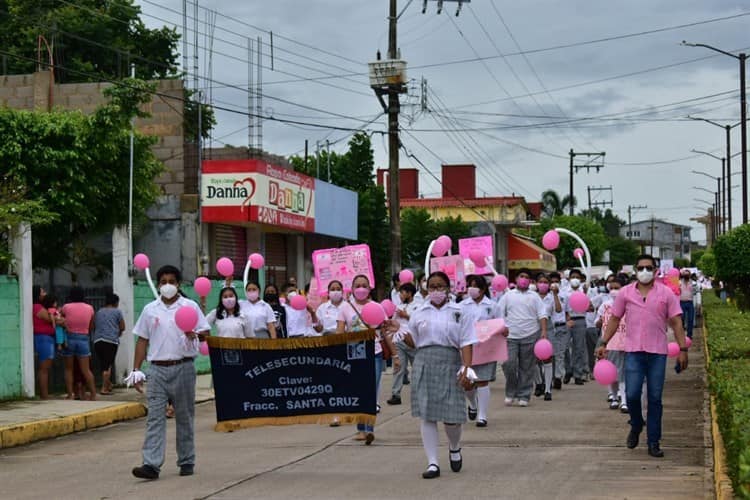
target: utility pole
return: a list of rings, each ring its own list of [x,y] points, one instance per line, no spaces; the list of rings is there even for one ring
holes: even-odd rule
[[[399,272],[401,265],[401,235],[400,212],[399,173],[399,150],[400,146],[398,117],[400,109],[399,96],[400,89],[395,85],[390,85],[388,92],[388,124],[389,146],[389,206],[391,237],[391,273]],[[389,35],[388,56],[389,60],[397,60],[397,23],[398,19],[397,0],[390,0],[389,19]]]
[[[650,254],[653,255],[654,253],[654,240],[655,222],[654,217],[652,214],[650,228],[651,236],[650,240],[651,240],[650,250]]]
[[[591,210],[595,207],[613,207],[613,195],[612,197],[613,190],[612,186],[606,187],[597,187],[587,186],[588,196],[588,209]],[[596,200],[595,197],[592,201],[592,192],[596,193],[599,192],[609,192],[610,198],[609,200]]]
[[[747,224],[748,220],[747,161],[747,154],[746,107],[746,94],[745,83],[746,77],[745,72],[746,68],[746,53],[740,53],[738,57],[740,65],[740,89],[741,111],[740,124],[741,122],[741,144],[742,174],[742,198],[743,224]],[[731,186],[731,179],[729,183]]]
[[[327,156],[327,176],[326,180],[327,182],[331,182],[331,159],[330,146],[330,142],[327,138],[326,142]]]
[[[628,227],[629,239],[632,240],[632,211],[642,209],[644,209],[649,208],[645,205],[639,205],[635,206],[631,205],[628,205]]]
[[[591,153],[576,153],[572,148],[569,152],[570,159],[569,170],[569,215],[574,216],[574,186],[573,175],[581,169],[586,169],[588,173],[593,168],[598,173],[600,169],[604,167],[603,161],[606,154],[605,152]],[[575,156],[586,156],[589,158],[588,162],[581,165],[575,165]],[[602,163],[593,164],[591,163],[600,159]]]

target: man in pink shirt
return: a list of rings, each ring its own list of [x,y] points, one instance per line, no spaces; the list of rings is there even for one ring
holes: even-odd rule
[[[626,396],[631,428],[627,438],[627,445],[631,450],[637,446],[644,423],[641,405],[642,382],[646,379],[648,400],[647,429],[648,453],[653,457],[663,457],[665,453],[660,449],[662,410],[662,394],[665,377],[667,350],[667,325],[673,329],[676,340],[680,347],[678,363],[681,370],[686,369],[688,364],[686,343],[681,317],[682,311],[677,297],[669,288],[654,280],[657,268],[655,259],[649,255],[640,255],[636,263],[637,282],[622,288],[612,307],[612,316],[597,348],[597,357],[601,359],[606,355],[606,346],[617,330],[621,318],[627,313],[628,323],[625,342],[625,366]]]

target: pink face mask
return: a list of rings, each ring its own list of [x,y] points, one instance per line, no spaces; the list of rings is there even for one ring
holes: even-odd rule
[[[475,287],[468,287],[467,292],[468,290],[468,294],[472,299],[476,300],[479,297],[481,296],[481,291],[479,288]]]
[[[353,294],[356,300],[361,301],[365,300],[369,297],[370,293],[370,289],[365,287],[359,287],[355,289],[354,288]]]
[[[226,298],[222,298],[222,305],[227,309],[232,309],[235,307],[236,303],[236,299],[233,297],[224,297]]]
[[[248,291],[247,296],[248,300],[252,302],[256,302],[259,298],[259,291]]]
[[[551,286],[547,283],[543,282],[542,283],[538,283],[537,286],[539,292],[545,294],[549,291],[550,287]]]
[[[530,279],[528,278],[520,277],[522,278],[517,278],[516,281],[517,288],[521,290],[527,290],[530,284]]]

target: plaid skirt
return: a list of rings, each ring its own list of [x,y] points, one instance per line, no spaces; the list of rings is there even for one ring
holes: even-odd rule
[[[607,359],[615,365],[617,369],[617,377],[618,383],[623,383],[625,380],[625,357],[626,353],[622,351],[611,350],[607,352]]]
[[[473,365],[472,368],[476,374],[479,381],[490,381],[496,373],[497,362],[490,362],[478,365]]]
[[[467,418],[466,405],[464,391],[458,384],[457,374],[462,365],[460,353],[457,348],[442,346],[428,346],[417,349],[412,369],[411,382],[411,398],[412,416],[428,421],[458,424],[466,422]]]

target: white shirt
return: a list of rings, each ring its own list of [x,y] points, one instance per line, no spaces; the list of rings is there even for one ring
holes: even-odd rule
[[[461,306],[452,302],[447,302],[439,309],[427,300],[422,306],[417,309],[411,317],[408,325],[408,329],[417,348],[429,346],[444,346],[459,349],[468,345],[472,345],[478,343],[473,323],[467,320],[461,312]]]
[[[418,290],[416,294],[414,295],[413,302],[418,305],[421,305],[425,303],[425,302],[429,300],[429,295],[423,296],[421,294],[419,290]]]
[[[242,338],[255,338],[255,333],[252,321],[242,312],[237,316],[224,312],[224,317],[217,320],[217,312],[214,308],[206,317],[206,321],[211,325],[215,325],[217,329],[217,337]]]
[[[569,314],[571,319],[585,318],[585,314],[575,311],[571,308],[568,300],[569,296],[576,292],[584,293],[581,287],[576,289],[570,288],[566,291],[566,298],[565,311]]]
[[[533,292],[528,291],[522,292],[515,288],[504,295],[496,307],[496,317],[505,319],[506,325],[509,330],[509,339],[522,339],[533,335],[540,331],[540,320],[546,318],[546,309],[539,295]]]
[[[251,328],[255,335],[256,332],[268,332],[268,323],[276,323],[276,317],[273,310],[269,304],[262,300],[258,300],[254,303],[244,299],[239,301],[240,311],[248,320]]]
[[[343,304],[343,300],[337,305],[329,300],[319,305],[316,312],[316,315],[323,328],[323,333],[335,333],[337,329],[337,323],[339,315],[339,306]]]
[[[554,301],[554,297],[552,293],[548,293],[543,296],[541,294],[539,295],[545,307],[548,320],[551,320],[554,313],[555,302]]]
[[[286,313],[287,337],[310,336],[312,328],[309,324],[309,313],[307,309],[297,310],[293,308],[290,305],[286,304],[284,306]]]
[[[404,311],[409,315],[410,319],[414,314],[424,303],[418,304],[415,299],[411,299],[413,300],[407,304],[402,302],[396,309]],[[408,326],[409,320],[405,318],[401,318],[397,313],[394,313],[393,317],[400,325],[400,329],[408,331]]]
[[[551,291],[548,296],[552,297],[552,321],[553,325],[558,324],[564,324],[566,321],[567,297],[563,292],[558,292],[558,299],[560,303],[561,307],[561,311],[557,312],[555,309],[554,295]]]
[[[495,314],[494,309],[495,305],[493,301],[484,295],[479,303],[469,297],[460,302],[459,304],[463,313],[471,323],[473,326],[479,321],[493,319]]]
[[[199,343],[197,338],[191,341],[175,323],[175,314],[183,306],[191,307],[198,312],[198,322],[194,330],[198,332],[207,331],[211,328],[197,303],[184,297],[180,296],[173,304],[167,305],[160,299],[151,302],[145,306],[133,329],[134,334],[149,341],[147,361],[162,361],[179,360],[185,358],[195,358],[199,353]]]
[[[396,288],[392,289],[390,295],[390,299],[397,307],[401,305],[403,303],[402,302],[399,291]]]
[[[605,294],[606,298],[602,301],[597,310],[595,314],[595,322],[597,322],[602,318],[605,311],[607,305],[612,304],[614,301],[609,294]]]

